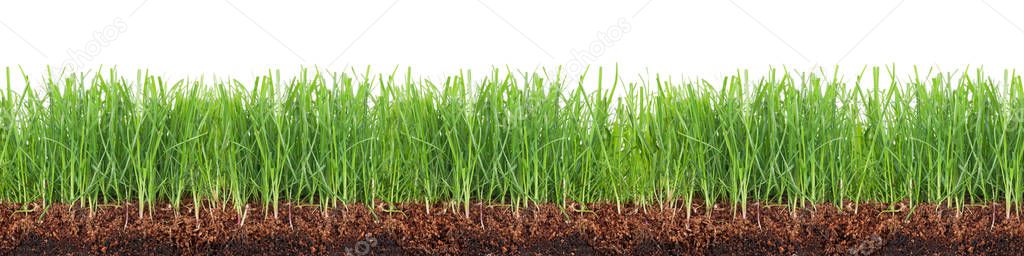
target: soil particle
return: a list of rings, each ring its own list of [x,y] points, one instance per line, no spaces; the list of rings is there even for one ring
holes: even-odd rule
[[[542,205],[516,210],[504,206],[473,204],[468,215],[462,208],[440,205],[403,204],[391,207],[352,205],[326,210],[316,207],[284,204],[277,218],[253,205],[241,215],[232,208],[202,207],[184,206],[177,211],[163,204],[139,217],[137,205],[102,206],[93,211],[70,205],[0,205],[0,255],[31,255],[104,254],[129,255],[483,255],[863,255],[1016,255],[1024,241],[1024,228],[1020,216],[1014,214],[1007,218],[1001,205],[971,206],[960,212],[935,205],[919,205],[912,210],[871,204],[847,205],[842,209],[827,205],[799,209],[755,204],[749,205],[746,218],[725,207],[704,208],[702,204],[693,206],[688,218],[685,209],[606,205],[589,205],[586,212],[564,210],[552,205]]]

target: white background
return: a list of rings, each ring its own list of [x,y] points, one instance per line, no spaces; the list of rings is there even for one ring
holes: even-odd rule
[[[1024,2],[1007,0],[781,1],[725,0],[693,1],[654,0],[614,1],[379,0],[370,1],[133,0],[129,1],[6,1],[0,5],[0,66],[21,67],[32,77],[41,79],[47,66],[76,68],[80,71],[115,66],[129,75],[142,68],[173,78],[219,75],[249,80],[271,68],[293,73],[303,66],[339,71],[371,65],[375,71],[389,72],[396,67],[411,67],[421,77],[437,77],[470,68],[482,73],[495,66],[529,71],[566,65],[571,69],[584,65],[611,67],[618,63],[627,77],[649,72],[682,77],[714,77],[744,69],[761,72],[770,66],[807,71],[818,65],[830,68],[838,64],[846,74],[854,74],[865,65],[897,64],[905,73],[913,65],[950,70],[979,67],[997,71],[1024,67]]]

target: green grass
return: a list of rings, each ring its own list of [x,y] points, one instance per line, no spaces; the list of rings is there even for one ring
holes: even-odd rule
[[[937,203],[959,208],[968,204],[1002,202],[1019,211],[1024,195],[1024,89],[1020,76],[1009,71],[997,80],[980,72],[899,76],[875,68],[852,79],[773,71],[753,79],[744,72],[714,80],[670,81],[657,76],[632,82],[600,70],[590,74],[594,85],[567,84],[559,72],[524,73],[494,70],[481,76],[466,71],[437,82],[368,72],[324,73],[306,70],[294,78],[274,73],[250,81],[168,81],[141,71],[130,77],[111,69],[95,75],[52,75],[20,92],[11,89],[11,71],[7,70],[7,88],[0,94],[0,199],[4,202],[78,203],[87,206],[128,201],[139,202],[139,214],[158,203],[168,202],[178,208],[187,201],[240,208],[246,203],[259,202],[267,212],[278,213],[279,202],[288,201],[333,207],[348,203],[445,202],[468,212],[470,201],[509,204],[518,207],[539,203],[630,203],[689,208],[694,203],[729,203],[743,216],[748,202],[780,203],[796,208],[820,203],[867,202]]]

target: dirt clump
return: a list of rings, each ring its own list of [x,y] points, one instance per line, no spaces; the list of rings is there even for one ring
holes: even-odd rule
[[[1007,218],[1002,205],[970,206],[961,211],[933,205],[919,205],[913,208],[871,204],[847,205],[840,209],[829,204],[795,210],[787,207],[750,204],[745,219],[726,207],[707,208],[695,204],[688,218],[684,209],[665,209],[653,206],[589,205],[587,211],[563,210],[553,205],[541,205],[515,210],[506,206],[473,204],[468,215],[460,208],[442,205],[405,204],[390,206],[350,205],[326,210],[311,206],[301,206],[285,203],[276,217],[253,205],[241,215],[234,208],[200,207],[185,206],[176,211],[165,204],[139,217],[137,205],[102,206],[93,211],[70,205],[0,205],[0,255],[104,254],[153,255],[383,255],[405,254],[426,255],[709,255],[929,255],[936,254],[1005,255],[1019,253],[1019,246],[1024,243],[1024,225],[1016,213]]]

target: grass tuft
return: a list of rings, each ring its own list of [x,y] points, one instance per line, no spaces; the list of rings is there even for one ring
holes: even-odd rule
[[[270,73],[251,82],[190,80],[170,82],[141,70],[131,80],[114,70],[94,75],[50,75],[40,84],[21,91],[12,90],[10,68],[6,69],[6,88],[0,95],[0,201],[9,202],[79,203],[87,206],[137,200],[140,216],[157,202],[232,205],[241,212],[245,203],[258,202],[275,215],[282,200],[334,207],[344,203],[449,202],[468,213],[471,200],[520,206],[539,203],[631,203],[689,208],[695,202],[728,202],[744,217],[747,202],[758,201],[786,204],[795,208],[817,203],[878,202],[940,203],[956,208],[975,203],[1002,202],[1019,211],[1024,195],[1024,88],[1019,74],[1007,72],[997,81],[982,72],[901,77],[876,67],[850,81],[814,73],[769,72],[765,77],[752,78],[744,71],[715,82],[704,80],[676,82],[655,78],[632,83],[598,70],[595,90],[582,83],[566,84],[559,73],[517,73],[495,70],[476,80],[468,70],[436,82],[386,74],[328,73],[307,70],[292,78]]]

